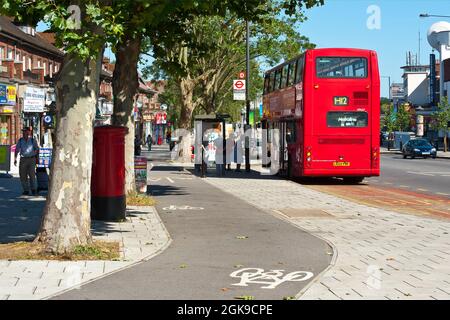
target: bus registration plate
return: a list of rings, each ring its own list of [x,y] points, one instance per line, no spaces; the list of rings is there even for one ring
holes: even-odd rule
[[[344,96],[336,96],[333,98],[334,106],[347,106],[348,104],[348,97]]]
[[[333,166],[336,167],[348,167],[350,166],[350,162],[341,162],[335,161],[334,163],[333,161]]]

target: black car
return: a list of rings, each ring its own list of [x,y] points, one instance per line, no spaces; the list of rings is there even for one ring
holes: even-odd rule
[[[426,139],[420,139],[412,139],[407,142],[403,147],[402,150],[403,158],[407,159],[407,156],[409,156],[413,159],[416,157],[422,157],[426,158],[430,156],[433,158],[436,158],[437,151],[436,150]]]

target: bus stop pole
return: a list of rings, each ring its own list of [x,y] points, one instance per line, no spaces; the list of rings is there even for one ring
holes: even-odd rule
[[[245,138],[245,168],[246,172],[250,172],[250,143],[248,134],[247,130],[251,129],[250,120],[250,103],[249,98],[250,76],[250,68],[249,45],[249,23],[246,19],[246,83],[246,124],[244,128]]]

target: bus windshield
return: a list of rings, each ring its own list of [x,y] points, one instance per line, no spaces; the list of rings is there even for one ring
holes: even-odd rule
[[[367,59],[360,57],[318,57],[316,60],[316,71],[317,77],[322,78],[367,78],[368,72],[367,63]]]

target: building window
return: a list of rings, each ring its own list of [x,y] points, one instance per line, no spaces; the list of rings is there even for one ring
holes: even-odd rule
[[[54,68],[54,72],[57,73],[58,71],[58,64],[55,64]]]
[[[24,54],[22,60],[23,64],[22,62],[23,66],[23,71],[26,71],[26,57]]]
[[[37,67],[40,68],[41,66],[41,61],[39,58],[37,62]]]
[[[50,77],[53,77],[53,65],[51,61],[49,64],[49,73]]]
[[[48,75],[47,74],[47,66],[45,61],[43,64],[44,72],[44,76]]]
[[[13,59],[13,52],[12,48],[8,48],[7,51],[7,59]]]
[[[21,61],[21,56],[20,51],[17,51],[16,49],[15,61]]]
[[[28,60],[28,70],[32,70],[32,57],[29,57]]]
[[[4,60],[5,49],[4,47],[0,47],[0,66],[2,63],[3,58]]]

